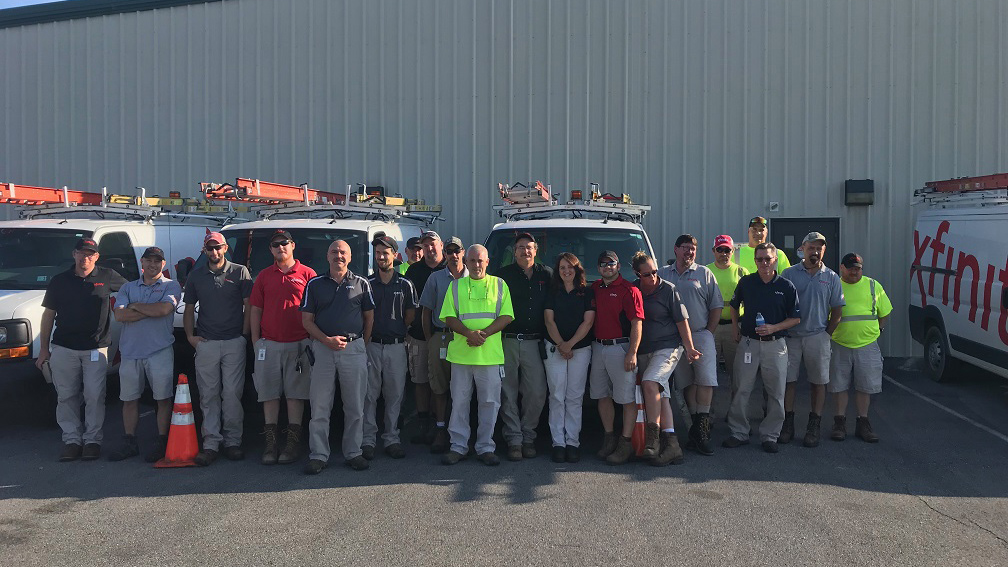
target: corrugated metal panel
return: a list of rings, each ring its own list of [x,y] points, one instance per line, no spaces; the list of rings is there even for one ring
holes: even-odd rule
[[[780,201],[778,216],[840,216],[843,248],[863,251],[870,273],[885,283],[897,307],[885,352],[906,355],[911,347],[904,319],[911,230],[910,194],[927,180],[1008,170],[1008,44],[995,39],[1008,25],[1008,9],[998,0],[917,0],[803,2],[718,0],[690,2],[387,0],[239,0],[0,29],[0,68],[6,87],[0,90],[0,177],[26,183],[128,190],[140,184],[153,193],[179,189],[191,195],[197,181],[249,176],[330,187],[365,181],[446,204],[449,212],[444,232],[481,240],[493,222],[490,206],[496,181],[544,179],[558,192],[593,181],[657,206],[645,225],[663,258],[679,233],[692,232],[705,242],[721,231],[744,237],[745,220]],[[845,208],[842,182],[849,177],[876,180],[876,206]]]

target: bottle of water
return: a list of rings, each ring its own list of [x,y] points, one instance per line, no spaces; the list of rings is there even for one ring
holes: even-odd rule
[[[761,312],[758,312],[756,316],[756,320],[755,320],[757,328],[761,326],[765,325],[765,320]]]

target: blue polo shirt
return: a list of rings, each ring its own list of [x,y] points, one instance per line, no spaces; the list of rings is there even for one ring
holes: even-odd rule
[[[123,323],[120,339],[119,350],[123,359],[142,359],[174,344],[174,310],[163,317],[146,317],[137,321]],[[133,303],[151,304],[170,303],[176,309],[182,296],[182,288],[178,282],[162,276],[151,285],[144,284],[142,275],[138,280],[126,282],[116,296],[116,309],[124,308]]]
[[[799,301],[797,291],[791,282],[777,274],[768,282],[763,282],[758,273],[741,277],[729,304],[737,310],[744,304],[745,308],[740,320],[742,335],[753,338],[759,338],[755,331],[757,312],[762,314],[766,324],[777,324],[787,319],[799,317]],[[774,333],[773,337],[780,338],[787,336],[787,330]]]

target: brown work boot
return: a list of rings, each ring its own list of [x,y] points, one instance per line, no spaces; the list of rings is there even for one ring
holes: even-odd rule
[[[847,435],[846,428],[846,416],[834,416],[834,424],[832,429],[830,438],[835,441],[844,441]]]
[[[643,456],[647,458],[655,457],[659,453],[660,447],[660,438],[659,440],[660,429],[658,423],[647,423],[645,429],[645,445],[643,451]]]
[[[679,444],[677,436],[674,432],[660,432],[662,451],[650,461],[653,466],[665,466],[669,464],[681,464],[684,459],[683,452]]]
[[[613,432],[605,432],[602,448],[597,452],[597,456],[601,459],[606,459],[616,449],[617,443],[617,435]]]
[[[783,444],[788,444],[794,439],[794,411],[789,412],[785,412],[784,421],[782,425],[781,431],[778,437],[778,443]]]
[[[298,424],[289,424],[287,430],[287,439],[283,450],[278,459],[279,464],[292,464],[300,459],[302,425]]]
[[[267,465],[277,464],[278,460],[277,435],[277,424],[265,424],[263,433],[265,440],[265,446],[261,460],[262,464]]]
[[[803,446],[808,448],[817,447],[820,441],[821,427],[821,416],[810,411],[806,433],[803,440]]]
[[[615,449],[606,459],[606,462],[611,465],[621,465],[627,463],[634,454],[634,450],[631,438],[620,436]]]
[[[879,436],[874,433],[868,418],[866,417],[857,417],[855,435],[864,441],[870,443],[877,443],[879,440]]]

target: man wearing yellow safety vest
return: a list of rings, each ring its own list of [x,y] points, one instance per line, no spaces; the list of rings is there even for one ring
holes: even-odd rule
[[[737,263],[752,274],[757,272],[757,268],[754,256],[755,250],[758,245],[767,241],[768,237],[768,220],[760,215],[751,219],[749,223],[748,234],[748,245],[739,246]],[[790,267],[790,262],[784,252],[778,249],[777,257],[776,270],[778,274],[782,273],[784,269]]]
[[[475,448],[480,461],[489,466],[494,466],[500,463],[492,436],[501,402],[502,379],[504,375],[504,351],[500,332],[515,318],[508,288],[504,280],[487,274],[488,254],[486,247],[476,244],[467,249],[465,263],[470,275],[454,281],[448,290],[439,316],[455,334],[447,349],[447,359],[451,364],[450,391],[453,405],[449,425],[451,449],[441,460],[446,465],[455,465],[468,454],[470,431],[470,402],[475,388],[478,410],[478,424]]]
[[[853,378],[857,413],[855,436],[870,443],[878,442],[879,438],[873,431],[868,416],[871,395],[881,392],[883,360],[877,341],[893,308],[881,284],[870,278],[863,277],[861,256],[855,253],[848,253],[842,258],[840,268],[841,283],[846,301],[839,324],[832,335],[832,353],[829,389],[836,403],[836,412],[831,437],[834,441],[843,441],[846,437],[846,413],[848,402],[848,392]]]
[[[731,323],[731,307],[728,303],[732,298],[739,279],[751,272],[731,260],[734,249],[733,239],[728,235],[720,235],[715,238],[712,250],[716,261],[707,265],[716,279],[724,304],[720,317],[718,326],[714,334],[716,352],[724,361],[724,367],[731,381],[733,394],[735,389],[732,377],[734,360],[737,344],[734,340],[734,333]]]

